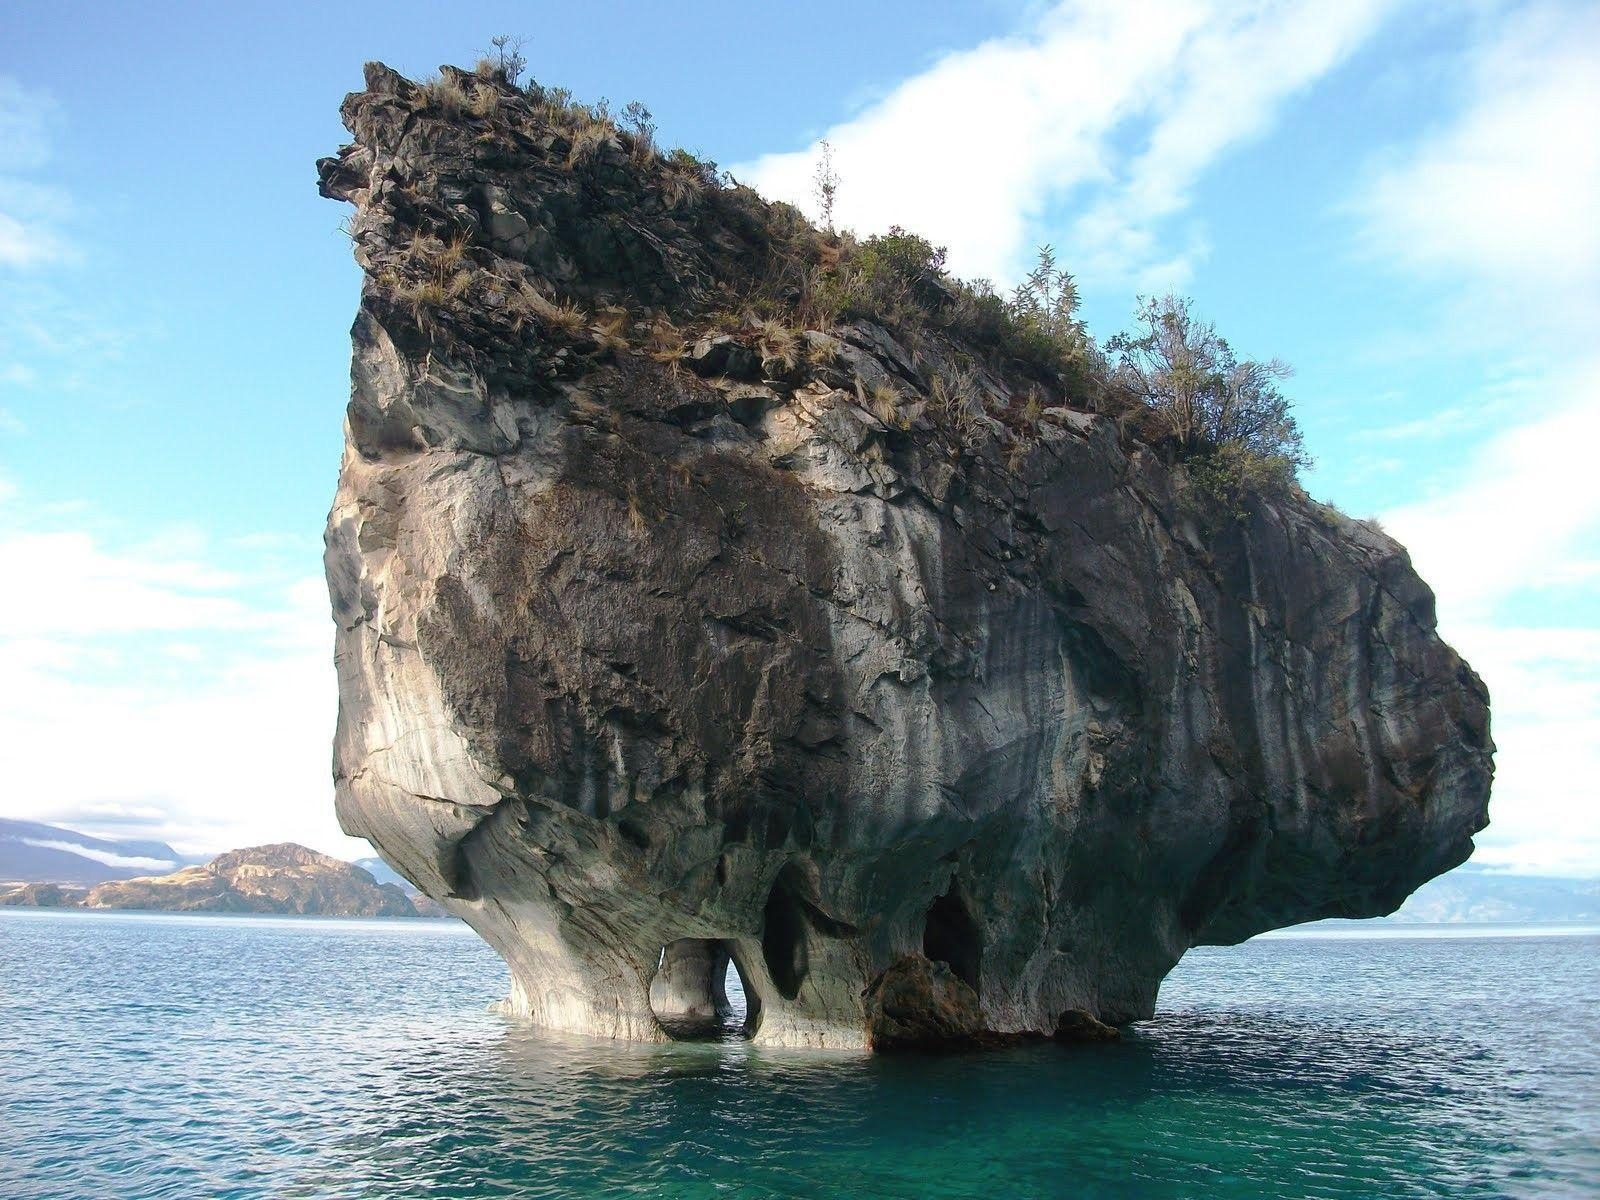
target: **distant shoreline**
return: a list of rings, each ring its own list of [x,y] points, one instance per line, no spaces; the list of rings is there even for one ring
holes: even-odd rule
[[[1600,937],[1600,922],[1587,923],[1566,921],[1417,923],[1377,918],[1367,921],[1337,919],[1268,931],[1247,940],[1457,940],[1529,937]],[[71,916],[197,921],[202,923],[244,920],[259,922],[373,924],[395,929],[437,929],[471,933],[470,927],[456,917],[358,916],[324,914],[110,908],[0,906],[0,916],[19,915],[29,919]],[[1197,951],[1227,951],[1229,946],[1196,946]]]
[[[0,894],[0,906],[60,909],[129,910],[175,913],[217,913],[425,919],[450,915],[444,907],[393,882],[381,882],[363,867],[290,843],[276,843],[226,852],[203,864],[191,864],[162,875],[139,875],[87,885],[37,880]]]
[[[14,915],[29,919],[46,919],[59,916],[72,917],[180,920],[206,922],[230,922],[234,921],[308,923],[375,924],[387,927],[457,929],[470,932],[470,927],[454,916],[371,916],[312,913],[282,913],[258,911],[189,910],[10,905],[0,907],[0,918]]]
[[[1579,936],[1600,935],[1600,922],[1560,920],[1509,922],[1420,922],[1379,918],[1367,920],[1336,919],[1267,931],[1248,940],[1334,940],[1342,938],[1380,937],[1388,940],[1508,937],[1525,936]]]

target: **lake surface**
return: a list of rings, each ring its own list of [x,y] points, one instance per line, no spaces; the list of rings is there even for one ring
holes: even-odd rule
[[[508,986],[503,966],[472,934],[453,922],[381,922],[0,910],[0,1195],[10,1200],[69,1197],[803,1197],[1592,1196],[1600,1193],[1600,930],[1326,930],[1192,952],[1164,986],[1159,1014],[1122,1043],[914,1059],[758,1051],[737,1040],[639,1048],[541,1035],[485,1011]]]

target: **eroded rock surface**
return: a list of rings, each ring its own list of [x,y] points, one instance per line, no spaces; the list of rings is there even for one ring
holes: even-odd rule
[[[928,415],[938,376],[963,348],[858,319],[804,332],[791,348],[768,328],[710,321],[795,252],[760,228],[789,218],[738,189],[705,185],[618,135],[587,140],[504,83],[446,71],[470,112],[375,65],[343,110],[353,143],[320,165],[323,193],[355,204],[352,229],[363,278],[344,462],[327,534],[327,565],[338,630],[337,804],[343,826],[479,931],[511,966],[510,1011],[551,1027],[617,1038],[660,1039],[663,1018],[717,1011],[712,976],[731,956],[752,998],[751,1036],[767,1044],[852,1048],[902,1036],[1047,1035],[1149,1017],[1160,981],[1187,949],[1314,918],[1388,913],[1421,882],[1463,861],[1486,818],[1492,751],[1484,686],[1435,632],[1433,598],[1393,539],[1302,497],[1256,505],[1246,520],[1206,523],[1183,502],[1183,470],[1043,381],[983,365],[955,432]],[[1025,428],[1002,418],[1043,390],[1046,403]]]

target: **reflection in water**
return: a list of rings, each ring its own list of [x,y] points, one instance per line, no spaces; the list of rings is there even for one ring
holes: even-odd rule
[[[1273,940],[1193,954],[1167,985],[1160,1015],[1120,1044],[897,1058],[764,1049],[736,1037],[639,1047],[542,1034],[482,1011],[506,986],[502,967],[473,939],[395,923],[353,929],[326,922],[199,921],[156,924],[66,915],[0,920],[0,1080],[8,1097],[0,1135],[0,1192],[8,1196],[808,1196],[1579,1195],[1598,1178],[1596,1000],[1600,993],[1600,939],[1594,936],[1477,941]]]

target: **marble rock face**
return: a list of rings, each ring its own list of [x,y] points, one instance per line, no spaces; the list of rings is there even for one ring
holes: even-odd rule
[[[490,117],[432,115],[416,87],[376,64],[343,110],[354,142],[320,165],[324,194],[352,202],[362,290],[343,466],[326,536],[341,698],[334,763],[341,824],[478,931],[511,966],[510,1012],[559,1030],[649,1041],[727,1009],[721,974],[732,960],[749,995],[748,1035],[761,1044],[834,1048],[1072,1033],[1148,1018],[1161,980],[1186,950],[1316,918],[1386,914],[1423,881],[1465,860],[1486,818],[1492,755],[1485,687],[1435,632],[1433,596],[1392,538],[1302,496],[1256,505],[1246,519],[1209,527],[1182,502],[1182,470],[1094,413],[1052,406],[1025,441],[983,421],[1020,383],[986,371],[967,446],[955,452],[925,422],[887,423],[864,400],[887,379],[907,402],[927,397],[937,349],[914,353],[889,327],[858,319],[811,332],[780,362],[743,337],[686,336],[680,359],[514,327],[497,316],[520,285],[664,313],[740,251],[719,195],[653,207],[624,148],[603,145],[583,176],[566,144],[508,87]],[[428,221],[466,231],[471,276],[431,319],[395,299],[385,272]]]

